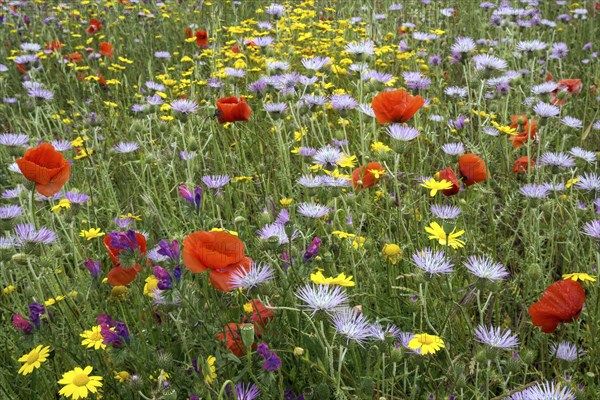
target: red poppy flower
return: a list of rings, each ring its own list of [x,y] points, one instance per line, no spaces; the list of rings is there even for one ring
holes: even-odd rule
[[[104,56],[106,56],[110,58],[112,58],[113,54],[113,48],[111,44],[107,42],[101,42],[99,45],[99,53]]]
[[[570,280],[561,280],[549,286],[542,296],[541,300],[533,304],[528,310],[533,322],[534,326],[540,326],[543,333],[553,333],[560,322],[571,322],[579,317],[586,297],[585,292],[582,286],[579,282]]]
[[[86,30],[86,31],[89,35],[93,35],[93,34],[101,29],[102,29],[103,25],[100,22],[100,21],[94,18],[91,18],[89,21],[90,24]]]
[[[582,90],[582,81],[579,79],[564,79],[557,82],[557,84],[559,89],[567,90],[568,93],[573,94],[577,94],[581,92]]]
[[[208,45],[208,38],[207,31],[205,30],[199,30],[195,32],[196,42],[197,45],[202,48],[206,48]]]
[[[261,301],[257,299],[250,300],[253,309],[253,313],[250,318],[250,319],[254,326],[256,333],[260,336],[269,322],[274,319],[274,314],[273,310],[267,308],[263,305]],[[244,322],[246,322],[246,318],[244,318]]]
[[[36,148],[31,148],[27,150],[23,158],[17,159],[16,162],[24,177],[35,184],[36,191],[41,194],[48,197],[53,195],[60,191],[60,190],[68,180],[70,176],[71,166],[69,162],[63,157],[61,153],[56,151],[52,145],[47,143],[42,143]]]
[[[231,50],[233,53],[238,54],[241,52],[239,45],[237,43],[232,46]]]
[[[525,115],[514,115],[510,117],[512,124],[509,126],[514,129],[520,129],[517,134],[510,136],[509,140],[511,140],[513,147],[518,148],[520,147],[530,139],[535,137],[537,125],[537,121],[533,120],[529,120]]]
[[[526,156],[522,156],[515,161],[512,170],[513,173],[523,173],[528,170],[533,168],[535,165],[535,161]]]
[[[59,50],[65,45],[59,41],[55,40],[54,40],[50,42],[51,43],[45,42],[46,48],[46,50],[55,51]]]
[[[385,168],[381,164],[377,162],[369,162],[366,166],[362,166],[357,168],[353,171],[352,176],[353,185],[356,190],[360,190],[369,188],[377,183],[378,183],[381,174],[385,173]],[[373,173],[373,171],[380,171],[380,174]]]
[[[465,179],[465,184],[468,186],[487,180],[487,172],[485,162],[481,158],[474,154],[463,154],[459,159],[459,167],[460,173]]]
[[[24,64],[17,64],[17,68],[21,74],[26,74],[28,72],[27,69]]]
[[[217,340],[224,342],[229,350],[238,357],[240,357],[246,354],[246,349],[243,343],[241,338],[241,334],[239,331],[240,325],[234,322],[231,322],[224,327],[224,332],[220,332],[216,334]]]
[[[123,286],[127,285],[133,281],[142,268],[137,262],[131,266],[127,267],[121,266],[121,262],[119,257],[123,251],[137,251],[145,257],[147,248],[146,238],[142,234],[131,231],[126,232],[128,233],[118,232],[120,240],[118,244],[113,242],[113,238],[109,235],[103,238],[103,242],[108,251],[114,267],[109,272],[107,276],[109,283],[113,286]],[[131,239],[135,236],[135,241]]]
[[[236,98],[238,97],[228,97],[219,99],[216,101],[218,121],[221,124],[228,122],[244,121],[248,121],[252,113],[252,110],[244,97]]]
[[[408,121],[424,104],[425,100],[420,96],[413,96],[404,90],[396,90],[379,93],[373,100],[372,105],[376,118],[380,124],[385,124],[390,122],[401,123]]]
[[[213,232],[201,231],[192,233],[184,238],[183,243],[184,247],[183,254],[183,260],[186,267],[191,271],[195,273],[199,273],[209,269],[210,273],[209,278],[212,285],[217,289],[223,291],[228,291],[232,290],[230,280],[233,273],[240,269],[249,270],[252,262],[250,258],[245,256],[245,248],[243,242],[237,237],[226,232],[218,231]]]
[[[460,186],[458,180],[454,171],[449,167],[448,167],[439,172],[439,176],[440,180],[445,180],[452,183],[452,187],[448,189],[442,190],[442,193],[447,196],[450,196],[456,194],[460,191]]]
[[[191,28],[190,27],[186,27],[184,33],[185,31],[186,36],[189,38],[193,37],[194,35],[194,34]]]
[[[66,57],[69,62],[78,63],[82,62],[83,60],[83,56],[79,53],[75,53],[77,52],[69,54],[67,57]]]

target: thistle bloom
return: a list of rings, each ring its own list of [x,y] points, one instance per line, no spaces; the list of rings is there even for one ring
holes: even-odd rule
[[[366,340],[372,336],[371,324],[367,320],[364,314],[358,312],[351,308],[346,307],[335,312],[331,317],[332,324],[337,333],[347,338],[347,345],[351,340],[362,346]]]
[[[432,204],[430,207],[430,211],[437,217],[441,219],[448,220],[452,220],[457,218],[461,214],[461,210],[459,207],[451,205],[444,205]]]
[[[432,276],[436,274],[447,274],[453,272],[453,266],[452,264],[443,251],[433,251],[429,248],[424,248],[423,250],[415,252],[412,256],[413,261],[417,267]]]
[[[573,343],[565,341],[563,341],[557,344],[552,344],[551,347],[550,354],[555,357],[562,360],[569,362],[575,361],[579,358],[584,357],[586,353],[580,349]]]
[[[464,234],[464,229],[457,232],[455,227],[451,233],[447,234],[441,226],[436,222],[432,222],[429,227],[425,227],[425,231],[430,234],[429,239],[438,240],[439,244],[449,246],[455,249],[459,248],[464,247],[465,242],[457,238]]]
[[[329,207],[312,202],[308,203],[300,203],[298,206],[298,213],[306,217],[316,219],[321,218],[329,214],[330,209]]]
[[[446,347],[443,341],[440,337],[423,333],[424,334],[417,334],[410,340],[408,344],[408,348],[412,350],[419,350],[421,355],[434,354],[440,350],[440,349]]]
[[[512,334],[510,329],[503,331],[498,327],[479,325],[478,326],[475,331],[477,341],[492,347],[505,350],[518,348],[519,342],[516,336]]]
[[[232,289],[242,288],[248,290],[258,286],[273,279],[275,272],[273,268],[269,264],[259,263],[255,263],[253,262],[248,270],[241,268],[231,274],[229,282]]]
[[[319,311],[323,311],[330,312],[346,304],[348,300],[348,297],[341,287],[329,285],[314,285],[308,284],[299,289],[296,295],[299,299],[306,303],[305,307],[312,310],[311,317]]]
[[[493,260],[487,257],[477,256],[470,256],[466,262],[464,262],[464,266],[474,275],[482,279],[486,279],[493,281],[501,280],[508,276],[508,272],[502,264],[494,262]]]

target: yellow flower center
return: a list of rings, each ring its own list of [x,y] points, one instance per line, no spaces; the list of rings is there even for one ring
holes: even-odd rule
[[[103,337],[101,334],[101,332],[94,332],[89,335],[89,340],[94,341],[103,341]]]
[[[32,364],[39,360],[39,353],[35,351],[29,354],[26,361],[27,364]]]
[[[72,382],[75,386],[81,387],[86,386],[89,381],[89,377],[85,374],[81,373],[76,375],[75,375]]]
[[[434,336],[433,336],[425,334],[421,336],[420,340],[423,345],[429,345],[434,343]]]

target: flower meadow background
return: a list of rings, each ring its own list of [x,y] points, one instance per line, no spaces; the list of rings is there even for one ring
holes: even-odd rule
[[[595,1],[385,1],[351,2],[308,1],[277,4],[260,1],[5,1],[0,1],[0,160],[0,288],[0,397],[6,399],[104,398],[169,399],[597,399],[600,393],[598,265],[600,261],[600,179],[597,168],[600,135],[598,40],[600,4]]]

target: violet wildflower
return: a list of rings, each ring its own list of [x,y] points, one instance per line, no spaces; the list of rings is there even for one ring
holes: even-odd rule
[[[298,290],[296,296],[305,303],[304,307],[312,310],[311,317],[319,311],[330,312],[346,304],[348,300],[347,294],[344,291],[340,286],[328,285],[321,285],[307,284]]]
[[[181,197],[190,203],[198,210],[200,207],[202,200],[202,186],[196,186],[193,191],[193,192],[185,186],[182,185],[178,187],[180,197]]]
[[[549,189],[545,185],[531,184],[526,184],[519,189],[519,193],[527,197],[541,199],[547,197],[549,193]]]
[[[308,261],[317,256],[322,242],[320,238],[319,237],[315,237],[307,248],[305,252],[303,257],[304,261]]]
[[[585,223],[582,230],[582,233],[587,236],[591,237],[595,239],[600,240],[600,220],[596,220]]]
[[[25,223],[21,224],[17,224],[14,228],[16,235],[15,240],[15,244],[19,246],[23,246],[28,243],[35,244],[51,244],[55,242],[57,238],[56,233],[49,229],[45,227],[43,227],[38,230],[36,230],[33,224]]]
[[[25,333],[32,333],[33,331],[33,327],[30,322],[21,315],[22,314],[17,313],[12,316],[11,321],[11,322],[13,326],[16,330],[21,331]]]
[[[491,281],[497,281],[505,278],[510,274],[501,263],[494,262],[491,258],[483,256],[470,256],[466,262],[464,262],[464,266],[469,270],[469,272],[481,279],[487,279]]]
[[[420,135],[419,130],[413,127],[397,124],[393,124],[388,127],[387,131],[389,136],[396,140],[405,141],[410,141],[414,139]]]
[[[321,218],[329,214],[331,208],[312,202],[308,203],[300,203],[298,206],[298,213],[306,217],[311,218],[318,219],[316,218]]]
[[[42,304],[35,302],[29,304],[29,308],[30,312],[29,317],[30,322],[34,324],[35,327],[39,328],[40,326],[40,317],[41,315],[46,313],[45,307]]]
[[[184,115],[194,113],[198,111],[198,105],[195,101],[187,99],[178,99],[170,103],[171,109],[176,112]]]
[[[417,267],[431,276],[439,274],[448,274],[454,272],[453,265],[449,259],[448,259],[443,251],[434,251],[429,248],[424,248],[423,250],[415,252],[412,256],[413,261]]]
[[[372,336],[371,326],[364,315],[351,308],[346,307],[335,312],[331,317],[332,324],[337,333],[346,337],[346,343],[348,344],[351,340],[363,347],[364,342]]]
[[[84,263],[85,268],[87,269],[92,277],[93,278],[98,278],[100,274],[101,269],[101,265],[99,261],[96,261],[91,258],[88,258]]]
[[[574,343],[563,341],[557,344],[552,344],[550,352],[551,356],[553,356],[557,358],[568,362],[572,362],[577,360],[577,359],[585,356],[585,352],[577,347]]]
[[[214,189],[220,189],[230,182],[230,177],[226,175],[210,175],[206,176],[203,176],[201,179],[204,184],[209,188]]]
[[[273,279],[274,279],[275,271],[269,264],[263,263],[255,263],[253,262],[247,272],[243,267],[231,274],[229,282],[233,290],[234,289],[241,288],[247,290],[249,290]]]
[[[578,175],[577,178],[580,180],[574,184],[577,189],[591,191],[600,191],[600,176],[592,172],[588,173],[587,172],[582,175]]]
[[[519,346],[519,342],[516,335],[512,335],[510,328],[504,331],[501,331],[500,327],[478,325],[475,331],[477,341],[492,347],[504,350],[513,349]]]

